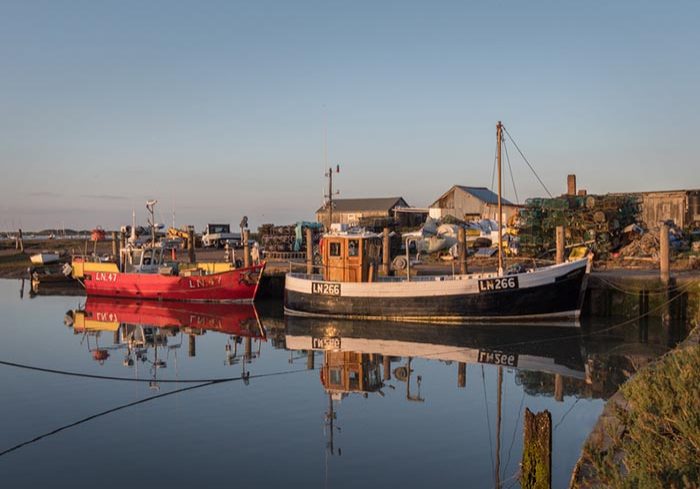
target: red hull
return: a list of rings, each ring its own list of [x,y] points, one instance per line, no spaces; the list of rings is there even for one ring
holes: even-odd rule
[[[98,322],[147,325],[159,328],[189,328],[214,331],[232,335],[259,338],[265,338],[264,332],[260,325],[255,307],[251,304],[188,304],[166,303],[150,301],[137,301],[129,299],[116,299],[94,298],[89,297],[86,302],[84,311],[87,318]]]
[[[109,272],[93,272],[84,276],[84,285],[89,296],[120,297],[143,299],[206,302],[252,302],[257,292],[259,280],[265,265],[257,265],[251,267],[232,270],[209,275],[184,277],[156,274]]]

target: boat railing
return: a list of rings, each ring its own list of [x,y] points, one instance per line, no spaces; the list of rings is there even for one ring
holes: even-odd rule
[[[412,275],[410,281],[413,282],[428,282],[459,281],[491,277],[495,275],[495,272],[491,273],[460,275]],[[301,272],[289,272],[287,275],[292,278],[304,280],[325,281],[322,274],[309,274]],[[375,276],[373,282],[377,283],[380,282],[384,283],[388,282],[395,283],[408,281],[405,275],[396,276],[380,276]],[[336,281],[328,281],[331,282],[338,282]]]

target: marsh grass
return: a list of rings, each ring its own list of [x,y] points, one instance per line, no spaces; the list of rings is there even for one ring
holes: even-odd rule
[[[700,488],[700,346],[696,345],[670,353],[648,368],[641,371],[621,389],[627,404],[624,408],[617,406],[614,413],[619,424],[608,425],[612,445],[604,450],[587,447],[587,454],[596,473],[596,478],[601,487],[622,488]]]

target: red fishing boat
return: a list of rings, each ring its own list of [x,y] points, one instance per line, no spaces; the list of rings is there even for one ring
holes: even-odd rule
[[[73,258],[71,275],[83,284],[89,296],[119,297],[158,300],[208,302],[253,302],[256,295],[264,268],[264,263],[243,268],[234,268],[233,264],[226,262],[190,264],[164,261],[167,257],[162,248],[139,248],[127,250],[122,254],[121,267],[116,263],[89,261],[83,258]]]

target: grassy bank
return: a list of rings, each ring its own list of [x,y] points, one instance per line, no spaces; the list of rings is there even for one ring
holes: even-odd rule
[[[697,327],[683,347],[675,350],[640,372],[621,388],[618,399],[609,404],[611,410],[601,418],[605,441],[590,439],[583,453],[581,470],[575,477],[574,487],[647,488],[700,488],[700,481],[700,347],[698,341],[699,332]]]

